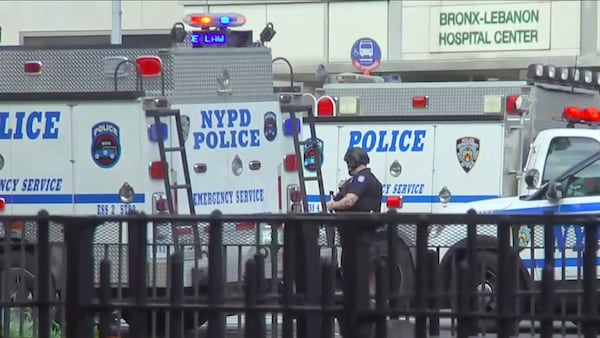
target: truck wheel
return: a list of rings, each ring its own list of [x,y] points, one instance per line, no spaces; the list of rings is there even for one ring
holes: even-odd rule
[[[414,291],[415,273],[411,253],[408,246],[399,238],[396,239],[397,245],[397,255],[396,259],[397,263],[397,267],[392,271],[397,275],[393,278],[399,282],[398,291],[401,296],[411,296]],[[387,261],[388,255],[388,251],[387,249],[388,245],[386,235],[381,236],[383,237],[377,238],[378,242],[375,246],[375,250],[382,249],[381,254],[377,254],[372,265],[374,267],[376,266],[376,262],[380,257]],[[408,297],[407,300],[400,305],[403,309],[409,306]],[[372,280],[374,283],[374,273],[373,271]]]
[[[38,297],[34,294],[36,286],[35,263],[35,257],[33,253],[26,252],[23,256],[22,251],[15,251],[11,253],[10,262],[6,261],[6,256],[0,254],[0,290],[7,286],[7,290],[9,297],[9,302],[20,302],[33,301]],[[23,319],[25,324],[30,317],[33,325],[33,318],[37,317],[37,307],[20,309],[15,308],[11,310],[11,320],[20,321],[19,316],[25,316]],[[50,307],[50,321],[56,320],[57,312],[57,307]],[[54,291],[55,302],[57,298],[55,281],[51,278],[51,299]],[[8,285],[4,285],[5,281],[4,273],[8,273]]]
[[[479,251],[476,256],[475,277],[474,284],[479,295],[476,299],[477,305],[476,313],[495,313],[497,309],[498,274],[497,255],[495,252],[487,251]],[[496,322],[495,318],[487,320],[481,320],[477,321],[477,330],[480,332],[492,333],[497,331]],[[452,287],[458,287],[458,267],[468,259],[465,257],[459,261],[451,273],[452,277],[449,285]],[[458,310],[458,297],[452,297],[451,302],[452,309],[456,314]],[[525,300],[521,307],[525,307]],[[515,330],[518,328],[515,325]],[[458,290],[451,290],[455,292]]]

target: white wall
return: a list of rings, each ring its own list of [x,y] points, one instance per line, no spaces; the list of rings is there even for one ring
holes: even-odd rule
[[[19,45],[19,33],[25,31],[80,31],[111,30],[112,2],[108,0],[61,1],[0,1],[0,24],[2,28],[2,45]],[[170,29],[175,22],[181,21],[183,10],[182,4],[178,1],[151,1],[127,0],[122,2],[122,27],[126,30],[153,29]]]
[[[158,29],[169,29],[186,14],[192,12],[235,12],[247,16],[247,25],[241,29],[253,29],[255,41],[266,23],[272,22],[277,33],[271,44],[274,56],[283,56],[289,59],[296,65],[315,65],[326,62],[350,64],[351,45],[358,39],[368,37],[377,41],[381,48],[383,63],[409,61],[452,60],[536,57],[542,59],[546,57],[578,55],[580,48],[580,2],[575,0],[546,1],[442,0],[433,1],[423,0],[375,0],[340,2],[325,2],[314,0],[265,0],[203,0],[199,1],[183,0],[123,0],[123,30]],[[0,24],[2,28],[2,46],[19,44],[19,32],[44,31],[109,31],[111,27],[111,0],[61,1],[22,1],[0,1]],[[490,22],[494,11],[532,9],[539,12],[539,21],[534,24],[511,25],[507,24],[468,25],[439,27],[440,12],[475,11],[486,12]],[[492,42],[497,31],[516,29],[536,30],[536,43],[509,44],[489,44],[440,48],[436,43],[440,33],[485,31]],[[600,26],[598,37],[600,46]]]

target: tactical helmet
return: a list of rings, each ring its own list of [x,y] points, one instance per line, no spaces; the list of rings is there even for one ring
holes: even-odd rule
[[[349,148],[344,157],[344,161],[347,163],[349,171],[356,169],[360,165],[368,165],[370,161],[369,157],[367,153],[363,148],[359,147],[352,147],[354,148]]]

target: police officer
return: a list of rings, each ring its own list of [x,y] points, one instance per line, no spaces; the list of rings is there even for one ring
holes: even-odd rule
[[[342,318],[338,319],[342,336],[348,338],[350,333],[355,337],[369,337],[372,326],[364,323],[359,326],[358,332],[345,332],[345,324],[349,322],[356,322],[355,314],[351,313],[358,307],[362,309],[368,308],[368,303],[360,304],[354,293],[357,289],[352,290],[350,280],[351,278],[357,288],[361,288],[365,293],[369,288],[369,278],[362,272],[356,269],[364,268],[370,264],[368,255],[357,253],[356,248],[360,247],[369,249],[374,239],[375,225],[369,224],[346,224],[340,226],[339,231],[342,247],[342,273],[344,281],[344,306],[345,312]],[[328,211],[345,212],[381,212],[382,184],[375,176],[367,166],[370,161],[367,152],[359,146],[348,150],[344,157],[351,178],[342,184],[337,196],[327,203]],[[353,259],[349,259],[350,255],[354,255]],[[358,264],[352,264],[353,260]]]

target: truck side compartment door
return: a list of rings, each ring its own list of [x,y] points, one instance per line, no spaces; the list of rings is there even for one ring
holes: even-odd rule
[[[7,127],[1,131],[1,137],[11,138],[0,146],[1,148],[10,143],[10,155],[5,158],[5,165],[11,169],[7,172],[3,172],[3,178],[12,178],[13,182],[12,186],[4,186],[4,191],[8,188],[13,189],[7,202],[12,206],[12,214],[35,214],[44,208],[51,214],[69,214],[73,213],[72,150],[72,135],[70,107],[63,103],[38,101],[33,103],[15,104],[10,107]],[[0,152],[4,153],[4,148]]]
[[[139,102],[131,101],[123,102],[80,102],[73,109],[73,136],[74,168],[75,212],[81,214],[116,215],[123,215],[134,209],[142,209],[145,198],[143,182],[146,178],[141,168],[147,168],[147,162],[143,161],[140,146],[141,134],[146,132],[146,127],[141,125]],[[133,203],[127,204],[122,201],[118,192],[125,182],[135,191]]]
[[[435,149],[433,183],[434,198],[432,206],[434,212],[442,212],[444,207],[453,203],[462,203],[493,198],[502,196],[502,182],[504,166],[503,160],[504,156],[504,129],[503,122],[491,124],[478,123],[460,124],[440,124],[436,126]],[[449,204],[441,203],[442,199],[449,196]]]

